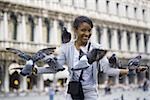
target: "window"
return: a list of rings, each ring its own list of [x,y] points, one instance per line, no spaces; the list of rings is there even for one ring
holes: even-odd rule
[[[107,0],[106,3],[106,9],[109,14],[109,5],[110,1]]]
[[[126,17],[128,17],[128,5],[125,6],[126,13]]]
[[[30,15],[29,14],[28,21],[28,29],[27,29],[29,32],[29,37],[30,41],[34,41],[34,31],[35,25],[33,17]]]
[[[102,31],[100,27],[98,25],[96,28],[96,31],[98,43],[101,43],[101,35]]]
[[[72,0],[72,5],[73,7],[75,3],[74,0]]]
[[[61,37],[63,37],[63,33],[64,23],[63,21],[59,20],[59,26]],[[61,41],[62,44],[64,42],[62,38]]]
[[[118,37],[118,39],[119,49],[121,49],[121,44],[122,40],[121,42],[122,38],[121,31],[119,30],[117,31]]]
[[[128,50],[130,50],[131,42],[131,33],[127,31],[127,38]]]
[[[116,14],[119,15],[119,3],[116,3]]]
[[[13,40],[17,40],[17,27],[18,25],[17,20],[17,16],[12,12],[10,15],[10,19],[9,23],[10,33],[12,37]]]
[[[45,18],[44,20],[43,31],[44,39],[42,39],[46,41],[45,42],[49,43],[50,41],[50,22],[48,18]]]
[[[59,0],[57,1],[60,3],[63,1]]]
[[[111,28],[110,30],[109,28],[107,32],[108,34],[108,39],[109,47],[111,50],[112,44],[111,46],[112,40]]]
[[[87,0],[84,0],[84,7],[87,8]]]
[[[139,51],[139,45],[140,37],[140,33],[136,33],[136,39],[137,51]]]
[[[64,26],[64,22],[60,20],[59,21],[59,26],[60,30],[62,30]]]
[[[142,17],[145,22],[146,15],[145,14],[145,9],[143,9],[142,12]]]
[[[95,4],[96,2],[96,10],[99,10],[99,5],[98,0],[96,0]]]
[[[137,18],[137,8],[135,6],[134,11],[134,18]]]
[[[148,46],[148,38],[149,38],[148,34],[144,34],[144,42],[145,48],[145,52],[147,52]]]

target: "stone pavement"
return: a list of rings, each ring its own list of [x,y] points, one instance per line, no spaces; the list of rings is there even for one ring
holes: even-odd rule
[[[99,99],[97,100],[150,100],[150,91],[143,92],[141,89],[130,90],[114,89],[113,89],[111,94],[105,95],[104,91],[100,90],[99,93]],[[6,97],[7,96],[0,96],[0,100],[50,100],[48,94],[43,94],[45,93],[41,94],[35,93],[31,93],[27,95],[23,95],[23,94],[19,96],[10,95]],[[54,98],[54,100],[65,100],[65,94],[64,92],[62,93],[56,93],[56,94]]]

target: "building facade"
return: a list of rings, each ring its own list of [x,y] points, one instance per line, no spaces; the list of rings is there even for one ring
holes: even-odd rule
[[[75,37],[73,33],[72,24],[73,21],[76,16],[83,15],[90,17],[94,23],[93,33],[91,39],[94,43],[95,42],[102,44],[105,49],[110,50],[107,54],[108,58],[112,53],[116,53],[119,58],[126,64],[127,60],[140,54],[143,58],[142,63],[145,64],[150,65],[150,10],[150,0],[0,0],[0,91],[9,92],[13,91],[14,88],[21,91],[26,91],[35,88],[39,91],[44,91],[44,83],[42,75],[25,77],[20,76],[16,71],[10,73],[9,69],[16,66],[20,66],[25,63],[16,56],[10,53],[5,50],[6,47],[10,47],[17,48],[24,51],[24,52],[33,53],[40,49],[47,47],[54,46],[58,47],[62,44],[61,38],[63,26],[67,27],[67,29],[72,35],[72,40]],[[150,79],[150,70],[145,73],[138,73],[135,77],[131,78],[126,76],[121,82],[117,77],[113,79],[114,83],[116,84],[120,83],[131,84],[131,83],[136,84],[140,81],[140,76]],[[105,76],[104,80],[108,79]]]

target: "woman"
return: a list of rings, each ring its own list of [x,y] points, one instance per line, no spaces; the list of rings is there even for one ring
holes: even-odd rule
[[[100,45],[90,42],[90,38],[92,34],[91,31],[93,27],[93,23],[92,22],[88,17],[84,16],[79,16],[74,20],[73,25],[73,26],[76,38],[74,41],[64,44],[61,47],[57,57],[58,61],[61,64],[65,64],[65,62],[68,66],[69,71],[71,78],[70,76],[70,80],[78,80],[81,73],[81,70],[75,71],[70,70],[73,68],[76,68],[80,60],[79,59],[79,52],[82,48],[82,52],[87,53],[88,51],[89,42],[91,44],[90,46],[89,53],[92,49],[97,48],[102,49]],[[96,100],[98,99],[97,86],[97,65],[96,61],[91,64],[87,63],[87,65],[91,67],[89,67],[85,69],[82,76],[83,80],[81,80],[82,85],[84,94],[84,100]],[[125,69],[115,69],[110,67],[109,64],[108,59],[105,57],[102,58],[102,59],[97,62],[99,63],[102,68],[104,73],[111,75],[127,74],[129,70]],[[67,94],[67,100],[72,100],[70,94]],[[81,58],[85,60],[88,62],[88,58],[87,57],[83,57]]]
[[[98,86],[97,79],[98,65],[100,65],[104,73],[115,76],[115,75],[124,74],[128,74],[128,70],[126,69],[115,69],[110,67],[109,64],[107,57],[103,56],[105,57],[101,58],[96,55],[97,56],[92,56],[95,55],[93,51],[95,50],[93,49],[97,49],[101,50],[102,49],[101,45],[94,43],[93,44],[90,40],[91,34],[92,36],[91,30],[92,32],[93,25],[92,20],[85,16],[79,16],[74,20],[73,25],[73,27],[76,38],[75,40],[68,43],[62,44],[62,45],[58,51],[57,54],[56,59],[57,57],[57,61],[60,65],[64,65],[64,64],[68,65],[68,70],[70,75],[69,81],[75,80],[78,81],[82,71],[81,70],[77,70],[75,71],[71,69],[75,69],[78,67],[84,68],[83,75],[82,73],[82,78],[81,82],[83,90],[84,96],[84,100],[96,100],[98,99],[97,84]],[[54,73],[58,71],[51,70],[50,70],[42,67],[37,69],[37,73],[41,74],[42,73],[51,73],[54,71]],[[72,98],[69,93],[68,95],[67,93],[67,100],[72,100]],[[83,56],[79,59],[80,54],[79,50],[83,52]],[[83,66],[81,66],[80,62],[83,62],[81,61],[85,62]],[[98,59],[96,58],[98,57]],[[46,57],[45,59],[47,59]],[[30,62],[32,62],[31,60]],[[50,63],[49,65],[51,65]],[[84,67],[85,65],[85,69]],[[29,62],[28,63],[29,65]]]

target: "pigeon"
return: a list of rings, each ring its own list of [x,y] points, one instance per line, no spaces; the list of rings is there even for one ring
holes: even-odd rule
[[[112,54],[112,56],[108,59],[111,67],[116,68],[122,68],[122,66],[121,62],[116,55],[117,54]]]
[[[68,43],[71,39],[71,33],[67,31],[66,27],[64,27],[62,31],[62,43]]]
[[[33,74],[32,73],[33,67],[34,69],[35,62],[38,62],[36,61],[43,59],[46,55],[47,57],[47,55],[50,51],[51,53],[53,49],[56,49],[54,48],[45,48],[40,50],[32,56],[29,55],[17,49],[13,48],[7,48],[5,49],[17,55],[21,58],[25,60],[26,62],[25,66],[22,68],[20,74],[24,76],[29,75]]]
[[[27,61],[31,59],[32,59],[32,57],[24,52],[20,50],[13,48],[7,48],[5,49],[17,55],[21,58]]]
[[[117,61],[116,54],[112,54],[112,56],[108,59],[110,64],[111,65],[113,65],[110,67],[114,67],[112,66],[115,65]]]
[[[50,57],[50,55],[48,59],[43,62],[47,63],[50,67],[50,68],[57,72],[60,71],[66,70],[65,69],[65,68],[57,62],[57,58],[55,57]]]
[[[140,62],[142,57],[139,55],[140,56],[136,56],[136,57],[129,60],[128,63],[129,69],[135,69],[139,67],[140,66]]]
[[[5,49],[17,55],[21,58],[25,60],[26,61],[33,60],[34,63],[37,62],[37,61],[42,59],[50,53],[54,52],[53,51],[53,49],[55,49],[55,47],[53,48],[45,48],[40,50],[32,56],[31,56],[28,54],[27,54],[24,52],[20,50],[13,48],[7,48]]]

